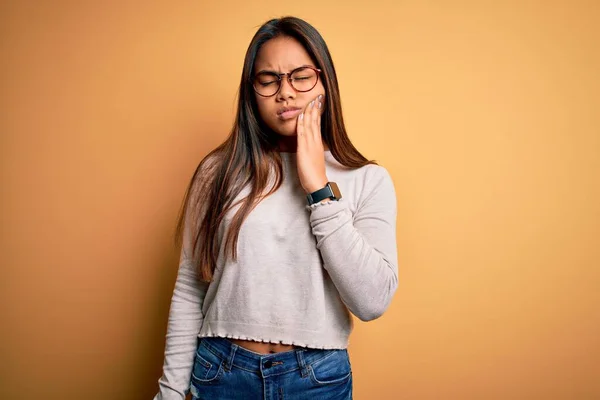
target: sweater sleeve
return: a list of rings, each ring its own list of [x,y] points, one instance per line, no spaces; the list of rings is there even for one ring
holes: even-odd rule
[[[324,265],[340,294],[342,300],[353,314],[363,321],[373,320],[381,316],[389,306],[398,284],[398,270],[396,234],[397,203],[393,181],[385,168],[379,166],[366,173],[364,186],[354,218],[343,196],[342,186],[342,200],[317,203],[307,207],[310,211],[310,222]]]
[[[158,379],[159,391],[155,396],[153,400],[184,400],[189,391],[192,371],[197,347],[197,337],[203,322],[202,306],[209,283],[199,282],[197,270],[191,259],[191,235],[189,229],[190,223],[185,223],[184,228],[182,247],[178,271],[169,311],[163,369],[162,376]]]

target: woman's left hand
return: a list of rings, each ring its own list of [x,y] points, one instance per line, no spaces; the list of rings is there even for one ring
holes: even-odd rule
[[[297,169],[301,184],[306,193],[308,194],[325,187],[328,181],[326,174],[324,150],[321,132],[321,112],[323,105],[323,95],[319,95],[316,99],[309,103],[303,112],[298,116],[297,123]]]

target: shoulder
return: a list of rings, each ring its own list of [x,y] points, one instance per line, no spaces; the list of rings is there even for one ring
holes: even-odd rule
[[[379,202],[394,204],[396,203],[396,192],[393,179],[388,169],[381,165],[373,164],[368,164],[356,170],[361,189],[357,205],[359,209],[375,199]]]
[[[364,191],[369,192],[381,185],[393,185],[393,179],[390,173],[387,168],[381,165],[375,164],[369,164],[355,170],[357,178],[360,181]]]
[[[362,170],[362,174],[364,178],[367,182],[374,179],[382,180],[386,179],[387,180],[392,180],[391,174],[389,172],[386,167],[378,164],[368,164],[358,169],[358,170]]]

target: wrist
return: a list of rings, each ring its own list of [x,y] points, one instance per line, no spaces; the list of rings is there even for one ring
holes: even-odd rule
[[[342,197],[341,193],[336,183],[332,181],[328,182],[322,187],[313,192],[307,194],[307,200],[309,205],[326,203],[330,201],[339,201]]]
[[[329,179],[325,178],[318,183],[307,186],[305,190],[307,195],[312,193],[323,188],[327,185]]]

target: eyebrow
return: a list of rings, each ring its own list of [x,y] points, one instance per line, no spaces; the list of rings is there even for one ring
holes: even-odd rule
[[[282,73],[274,70],[270,70],[264,69],[257,72],[256,75],[263,73],[270,73],[279,74]],[[307,64],[303,64],[290,70],[290,72],[295,70],[299,68],[305,67],[309,67],[316,68],[315,66]]]

